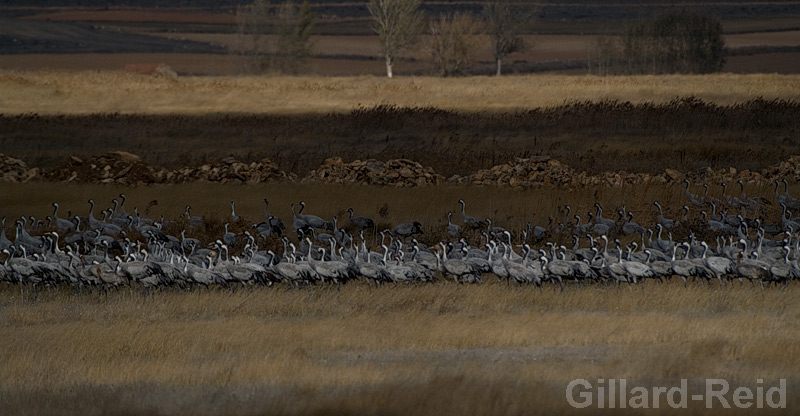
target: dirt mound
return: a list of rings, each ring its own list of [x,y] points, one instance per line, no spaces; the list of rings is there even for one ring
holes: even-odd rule
[[[39,168],[28,169],[27,164],[19,159],[13,158],[4,154],[0,154],[0,182],[15,182],[19,183],[23,182],[27,182],[40,176]]]
[[[433,185],[444,183],[444,177],[435,173],[432,168],[423,166],[417,162],[405,159],[393,159],[386,162],[370,159],[364,161],[358,160],[346,164],[340,157],[328,158],[318,169],[310,171],[304,178],[303,182],[350,183],[403,187]]]

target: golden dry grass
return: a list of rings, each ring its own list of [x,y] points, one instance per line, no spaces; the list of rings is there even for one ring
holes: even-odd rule
[[[746,284],[718,290],[695,285],[686,290],[681,283],[647,284],[643,292],[594,287],[559,293],[552,288],[510,287],[493,281],[477,287],[449,283],[369,289],[360,282],[347,285],[339,292],[329,288],[291,290],[261,287],[236,291],[162,292],[149,297],[121,292],[105,297],[94,294],[79,296],[62,291],[42,292],[36,302],[21,302],[15,289],[0,291],[0,327],[5,335],[0,340],[0,399],[5,413],[104,413],[263,414],[352,413],[541,414],[569,410],[564,398],[565,385],[573,378],[625,378],[639,385],[673,385],[682,378],[701,383],[704,378],[720,378],[751,387],[759,377],[774,385],[780,377],[790,379],[789,408],[799,403],[792,390],[800,367],[798,288],[757,290]]]
[[[437,108],[477,111],[495,111],[554,106],[573,101],[621,100],[636,103],[648,102],[663,103],[678,97],[692,96],[721,105],[744,102],[754,98],[800,100],[800,75],[734,75],[728,74],[697,76],[625,76],[611,77],[536,75],[497,77],[477,77],[446,79],[422,77],[402,77],[391,79],[370,76],[356,77],[182,77],[176,80],[110,71],[106,72],[56,71],[22,72],[9,71],[0,74],[0,112],[7,114],[35,113],[46,114],[131,113],[142,114],[199,114],[215,112],[274,113],[338,112],[385,104],[414,107],[432,106]]]

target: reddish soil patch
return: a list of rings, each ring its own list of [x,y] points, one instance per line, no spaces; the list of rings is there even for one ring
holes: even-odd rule
[[[232,13],[211,13],[199,12],[193,13],[132,10],[106,10],[102,11],[90,10],[79,10],[75,11],[62,11],[38,14],[25,17],[26,20],[40,20],[74,22],[136,22],[183,23],[226,24],[236,24],[236,16]]]

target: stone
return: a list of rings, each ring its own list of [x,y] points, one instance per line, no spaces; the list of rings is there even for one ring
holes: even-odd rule
[[[141,157],[137,155],[128,152],[122,151],[113,151],[108,153],[109,155],[127,163],[135,163],[141,161]]]

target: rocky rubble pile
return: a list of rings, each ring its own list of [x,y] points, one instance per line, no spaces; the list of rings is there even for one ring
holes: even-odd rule
[[[710,168],[694,173],[684,173],[669,168],[658,174],[620,172],[605,172],[595,175],[577,171],[561,162],[544,157],[516,158],[510,162],[487,169],[480,170],[473,174],[465,176],[452,176],[447,182],[463,184],[505,186],[529,188],[548,187],[563,187],[570,188],[590,186],[608,186],[664,184],[679,182],[687,178],[694,182],[707,183],[736,182],[740,180],[749,184],[763,184],[785,178],[791,181],[800,181],[800,156],[793,156],[787,161],[765,168],[761,173],[747,170],[740,171],[734,168],[714,170]]]
[[[155,182],[155,168],[144,162],[138,155],[121,151],[115,151],[99,156],[92,157],[85,160],[77,156],[70,156],[68,163],[45,173],[45,178],[52,181],[83,183],[113,183],[127,185],[141,185]]]
[[[203,182],[236,183],[256,183],[297,179],[296,175],[279,170],[278,165],[270,160],[265,158],[257,162],[246,163],[238,161],[231,157],[223,159],[220,163],[206,164],[196,167],[188,167],[158,175],[163,178],[163,182],[170,183]]]
[[[770,166],[762,171],[763,176],[768,180],[784,179],[795,182],[800,181],[800,156],[796,155],[792,156],[786,161]]]
[[[445,181],[444,177],[417,162],[405,159],[394,159],[385,162],[373,159],[346,163],[339,157],[329,158],[319,167],[302,178],[302,182],[347,183],[402,187],[434,185],[445,183],[531,188],[548,187],[574,188],[592,186],[607,186],[667,184],[680,182],[687,178],[696,183],[732,183],[740,180],[748,184],[767,184],[784,178],[793,182],[800,182],[800,156],[792,156],[787,160],[768,167],[759,172],[732,168],[715,170],[709,168],[696,172],[683,173],[669,168],[658,174],[620,172],[605,172],[595,175],[577,171],[569,166],[545,156],[521,158],[464,176],[455,175]],[[85,159],[72,155],[66,164],[45,172],[37,168],[29,169],[24,161],[0,154],[0,182],[26,182],[39,179],[61,182],[90,183],[110,183],[133,186],[150,184],[204,182],[239,184],[298,180],[297,175],[280,170],[277,164],[268,159],[247,163],[228,157],[218,162],[170,170],[148,164],[135,154],[117,151]]]
[[[373,159],[363,161],[357,160],[346,164],[340,157],[328,158],[318,169],[310,171],[302,181],[307,182],[342,183],[351,183],[403,187],[433,185],[444,183],[444,177],[434,172],[432,168],[423,166],[417,162],[405,159],[395,159],[384,162]]]
[[[471,175],[461,177],[457,176],[451,177],[448,181],[461,184],[488,185],[494,185],[529,188],[548,187],[574,187],[603,185],[608,186],[620,186],[626,184],[661,184],[669,182],[669,177],[666,173],[657,175],[643,173],[613,172],[605,172],[598,175],[591,175],[584,172],[578,172],[569,166],[545,156],[529,158],[517,158],[513,161],[487,169],[481,170]]]
[[[40,173],[39,168],[34,168],[28,169],[26,163],[19,159],[14,158],[0,153],[0,182],[10,182],[23,183],[39,177]]]
[[[137,185],[171,183],[204,182],[229,183],[256,183],[287,179],[292,180],[296,179],[296,175],[280,171],[277,165],[267,158],[257,162],[244,163],[228,157],[217,163],[206,164],[196,167],[189,167],[170,170],[153,166],[143,162],[139,156],[126,152],[116,151],[84,160],[76,156],[71,156],[68,163],[49,172],[44,176],[49,180],[82,183],[112,183],[126,185]]]

